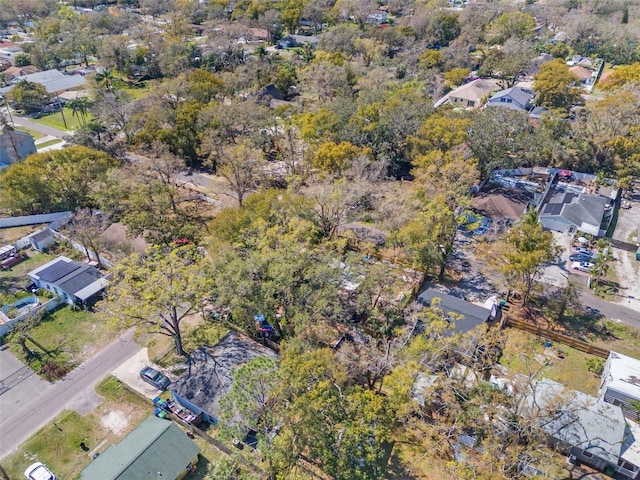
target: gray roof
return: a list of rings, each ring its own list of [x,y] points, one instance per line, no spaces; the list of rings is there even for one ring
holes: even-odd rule
[[[31,235],[29,235],[29,238],[33,239],[35,242],[39,242],[45,240],[47,240],[54,237],[50,229],[45,227],[45,228]]]
[[[541,211],[541,216],[552,216],[561,217],[577,227],[579,227],[584,223],[595,226],[599,228],[602,222],[609,199],[601,196],[592,195],[564,190],[565,189],[561,189],[554,192],[547,202],[543,207]]]
[[[205,346],[199,348],[189,356],[187,363],[187,371],[168,387],[171,391],[201,409],[212,417],[217,419],[220,399],[227,393],[231,386],[233,380],[231,372],[233,368],[244,364],[258,357],[265,357],[278,360],[278,355],[268,348],[235,331],[231,331],[220,340],[213,348]]]
[[[532,416],[536,418],[543,429],[548,435],[571,446],[584,450],[613,464],[617,464],[618,460],[622,454],[625,436],[628,435],[627,425],[620,408],[602,401],[578,391],[565,391],[563,385],[547,379],[533,382],[522,402],[524,416]]]
[[[98,269],[90,265],[74,261],[64,256],[61,256],[44,265],[28,273],[30,277],[49,283],[58,287],[71,296],[75,296],[75,294],[93,283],[105,277]]]
[[[518,87],[512,87],[507,89],[496,92],[489,100],[489,105],[494,106],[502,106],[513,109],[528,109],[531,100],[534,96],[532,93]],[[503,102],[499,101],[503,98],[509,98],[514,101],[511,103]]]
[[[455,313],[462,315],[463,319],[453,322],[454,329],[456,333],[463,333],[472,329],[481,324],[485,323],[490,317],[490,310],[480,306],[471,303],[459,298],[431,289],[427,289],[418,296],[417,301],[424,306],[430,306],[434,298],[438,298],[442,301],[440,305],[446,314]]]
[[[110,447],[83,470],[80,480],[138,480],[146,478],[160,478],[173,480],[182,476],[188,466],[200,452],[199,447],[188,437],[172,421],[149,416],[142,423],[119,443]]]
[[[562,216],[571,222],[579,226],[584,222],[600,227],[605,212],[605,208],[609,201],[603,197],[585,194],[580,194],[572,203],[566,204],[562,210]]]
[[[23,76],[15,79],[19,81],[27,81],[44,86],[48,93],[54,93],[72,89],[86,84],[86,79],[81,75],[66,75],[56,69],[52,69]],[[10,86],[0,89],[0,93],[5,93],[14,88],[15,84]]]

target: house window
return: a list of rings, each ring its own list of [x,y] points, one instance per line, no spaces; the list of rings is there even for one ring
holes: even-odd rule
[[[588,458],[592,458],[593,456],[593,454],[587,451],[583,451],[582,454],[584,456]]]
[[[615,399],[614,399],[612,403],[615,406],[621,407],[623,406],[623,402],[619,401],[621,400]]]
[[[631,472],[636,472],[638,469],[638,467],[631,463],[626,461],[623,459],[619,459],[618,464],[622,468]]]
[[[474,107],[474,101],[470,100],[468,100],[467,103],[467,107]]]

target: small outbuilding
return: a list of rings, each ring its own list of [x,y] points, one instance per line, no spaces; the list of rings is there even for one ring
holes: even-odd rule
[[[53,234],[51,230],[47,227],[46,227],[28,236],[29,241],[32,247],[36,250],[40,252],[46,252],[49,248],[55,244],[55,239]]]
[[[446,315],[451,317],[450,322],[455,333],[464,333],[490,320],[491,314],[491,310],[482,306],[476,305],[465,300],[448,294],[431,289],[426,289],[418,297],[416,301],[426,307],[431,307],[438,298],[439,305]],[[454,319],[453,317],[460,317]]]

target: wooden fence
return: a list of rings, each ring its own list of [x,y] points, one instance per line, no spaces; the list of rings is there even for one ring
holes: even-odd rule
[[[606,359],[609,355],[609,350],[598,347],[591,344],[551,330],[545,329],[533,324],[514,319],[509,318],[505,315],[501,324],[502,327],[511,326],[536,335],[568,346],[580,351]]]

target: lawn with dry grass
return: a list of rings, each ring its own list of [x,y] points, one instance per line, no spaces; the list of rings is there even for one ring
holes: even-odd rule
[[[105,398],[103,403],[87,415],[83,416],[74,411],[64,411],[52,421],[22,444],[18,451],[3,460],[3,467],[11,479],[23,478],[23,473],[26,467],[37,460],[43,462],[61,479],[76,479],[92,459],[89,455],[94,451],[102,452],[110,445],[117,443],[140,423],[147,416],[153,413],[153,407],[149,401],[129,391],[114,377],[109,376],[96,387],[96,391]],[[87,453],[80,446],[82,442],[90,449]]]

